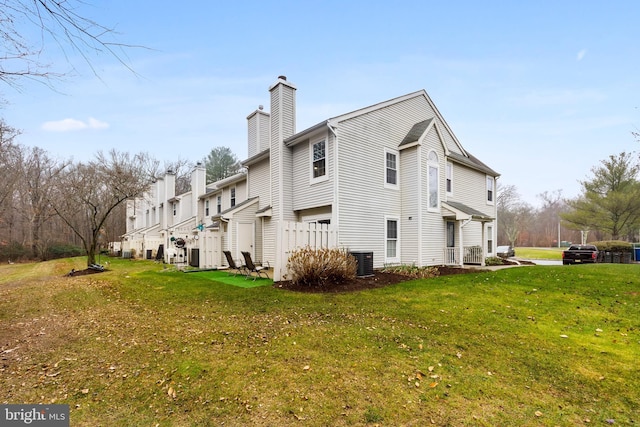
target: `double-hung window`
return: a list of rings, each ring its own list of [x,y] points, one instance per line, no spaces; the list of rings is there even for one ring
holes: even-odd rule
[[[230,206],[233,207],[236,205],[236,188],[234,187],[230,189]]]
[[[216,201],[216,213],[219,214],[221,213],[222,209],[222,205],[221,198],[223,198],[219,195],[218,194]]]
[[[400,261],[399,250],[399,222],[397,218],[385,218],[385,262],[392,263],[396,263]]]
[[[385,150],[385,187],[392,188],[397,188],[398,184],[398,152],[390,150]]]
[[[209,200],[205,200],[205,216],[209,216],[209,208],[210,202]]]
[[[438,157],[435,151],[430,151],[428,157],[428,209],[432,210],[436,210],[439,206],[439,166]]]
[[[326,141],[322,140],[312,144],[312,179],[316,179],[321,178],[326,176]]]
[[[493,227],[488,225],[487,230],[487,254],[492,254],[493,252]]]
[[[446,190],[447,194],[451,194],[453,193],[453,189],[452,185],[453,183],[453,167],[452,163],[448,162],[446,164]]]
[[[494,178],[490,176],[487,176],[486,181],[487,199],[487,203],[490,204],[494,204]]]

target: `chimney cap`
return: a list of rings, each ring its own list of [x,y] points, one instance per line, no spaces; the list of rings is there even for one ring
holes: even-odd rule
[[[279,78],[277,79],[280,79],[286,81],[287,79],[285,75],[281,75],[277,77]]]

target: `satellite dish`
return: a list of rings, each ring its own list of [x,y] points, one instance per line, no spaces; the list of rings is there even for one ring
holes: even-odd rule
[[[177,238],[176,240],[175,238],[174,245],[178,248],[184,248],[185,244],[185,240],[182,238]]]

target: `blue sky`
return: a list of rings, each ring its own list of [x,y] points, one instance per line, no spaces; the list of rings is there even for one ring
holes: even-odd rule
[[[640,33],[640,1],[441,2],[421,1],[184,1],[94,1],[78,11],[116,30],[118,41],[147,47],[126,49],[126,62],[136,73],[132,73],[110,56],[91,56],[98,77],[70,51],[66,57],[48,40],[42,58],[52,64],[52,71],[69,71],[74,64],[74,74],[55,84],[56,90],[25,80],[20,90],[0,86],[0,94],[7,102],[0,110],[7,123],[23,130],[19,143],[42,147],[55,157],[88,160],[99,150],[146,151],[163,162],[181,158],[197,162],[217,146],[228,146],[241,160],[246,158],[246,117],[262,103],[268,110],[268,87],[282,74],[297,86],[298,132],[325,119],[420,89],[426,90],[464,147],[500,173],[502,185],[516,185],[523,199],[537,205],[537,194],[561,190],[566,197],[579,195],[579,181],[589,177],[591,168],[610,155],[639,148],[630,132],[640,129]]]

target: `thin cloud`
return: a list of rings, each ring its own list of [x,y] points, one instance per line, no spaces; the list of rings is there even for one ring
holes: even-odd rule
[[[583,49],[579,51],[577,55],[577,61],[581,61],[585,56],[587,52],[587,49]]]
[[[48,121],[42,124],[42,129],[46,131],[57,132],[66,132],[90,129],[99,130],[106,129],[110,126],[107,122],[101,121],[92,117],[85,121],[71,118],[55,121]]]

